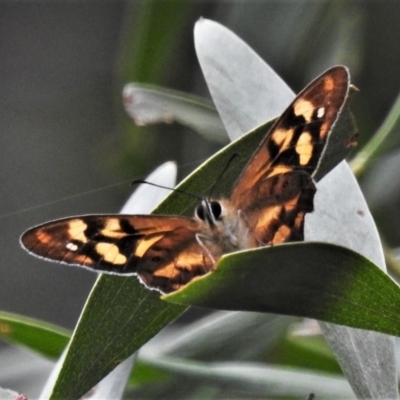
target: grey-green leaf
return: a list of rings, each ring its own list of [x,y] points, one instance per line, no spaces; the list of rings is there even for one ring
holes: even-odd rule
[[[255,126],[268,112],[268,101],[271,91],[276,94],[274,112],[279,115],[295,96],[286,85],[277,80],[272,83],[263,76],[270,68],[231,32],[216,22],[202,19],[198,22],[195,30],[196,48],[210,91],[215,99],[215,103],[230,136],[236,137]],[[335,233],[333,243],[339,243],[341,236],[346,239],[344,244],[367,257],[373,256],[372,260],[381,267],[386,268],[377,231],[360,190],[348,167],[343,162],[319,184],[316,199],[315,212],[305,220],[308,239],[325,240],[330,237],[330,233]],[[353,388],[359,397],[388,398],[397,398],[397,379],[393,373],[385,375],[380,366],[385,364],[390,371],[396,371],[393,338],[377,334],[373,334],[343,327],[331,327],[326,324],[321,324],[326,336]],[[349,216],[345,211],[348,200],[352,202],[352,209],[359,205],[358,213]],[[348,187],[352,188],[351,195],[347,191]],[[364,234],[368,234],[368,240],[364,240]],[[216,44],[210,50],[210,43]],[[361,216],[365,216],[360,224]],[[349,238],[356,239],[353,243]]]
[[[207,139],[221,143],[227,143],[228,139],[226,131],[216,110],[212,103],[200,97],[177,91],[161,87],[132,83],[124,87],[123,97],[125,109],[136,124],[141,126],[160,123],[168,123],[177,122],[190,128],[202,135]]]
[[[305,399],[311,393],[316,394],[317,398],[354,398],[350,386],[343,378],[333,375],[309,372],[309,371],[284,368],[262,364],[252,363],[217,362],[213,363],[207,363],[196,361],[165,357],[159,358],[145,358],[146,362],[165,371],[172,372],[184,379],[190,379],[217,386],[225,390],[235,391],[260,396],[297,396]]]

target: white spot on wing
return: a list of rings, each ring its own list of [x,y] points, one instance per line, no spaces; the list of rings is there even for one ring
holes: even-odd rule
[[[317,116],[318,118],[322,118],[324,116],[325,112],[325,107],[320,107],[317,111]]]
[[[69,250],[74,252],[78,250],[78,246],[75,244],[71,242],[69,242],[66,244],[66,248]]]

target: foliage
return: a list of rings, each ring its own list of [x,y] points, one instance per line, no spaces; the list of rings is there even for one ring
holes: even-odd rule
[[[58,378],[53,398],[81,396],[117,365],[180,315],[188,304],[226,309],[260,311],[264,313],[221,312],[207,316],[186,327],[167,328],[141,350],[130,378],[126,396],[145,398],[180,398],[256,397],[304,397],[313,391],[320,397],[351,396],[353,391],[358,398],[394,396],[397,391],[393,357],[394,351],[386,337],[363,332],[357,338],[362,345],[349,351],[347,346],[355,341],[350,330],[342,330],[337,335],[324,324],[323,330],[347,379],[341,375],[334,357],[319,335],[304,337],[290,332],[297,319],[266,314],[272,312],[312,318],[399,335],[400,325],[398,319],[399,293],[398,286],[372,263],[380,264],[382,254],[376,244],[376,231],[369,218],[364,228],[374,232],[363,239],[373,254],[361,255],[334,245],[309,244],[291,245],[242,253],[224,258],[216,274],[196,282],[185,290],[160,300],[156,293],[148,291],[136,281],[113,277],[100,278],[93,289],[68,349],[68,354]],[[69,333],[44,323],[2,313],[0,317],[0,334],[3,338],[47,357],[56,358],[60,356]],[[232,170],[224,183],[229,186],[266,128],[264,126],[219,153],[184,182],[182,187],[195,193],[205,193],[213,181],[215,174],[238,147],[243,158]],[[370,163],[377,154],[383,154],[399,142],[394,138],[397,106],[379,133],[355,158],[357,170],[367,174]],[[175,118],[201,133],[210,131],[210,122],[202,123],[206,111],[220,133],[221,126],[212,109],[202,103],[196,115],[196,104],[191,97],[185,106],[173,105],[173,115],[182,115],[182,107],[189,107],[194,119]],[[175,193],[156,210],[163,213],[190,213],[194,202]],[[279,277],[282,263],[289,266],[286,272],[290,282],[277,280],[271,283],[276,290],[263,299],[262,305],[258,296],[254,302],[250,295],[260,293],[268,284],[269,276]],[[369,364],[369,376],[358,363],[362,355],[368,360],[373,352],[381,353],[386,362],[386,366]],[[251,277],[258,276],[255,281],[236,279],[243,265],[253,266]],[[224,123],[231,116],[244,119],[225,99]],[[242,124],[253,127],[250,117],[256,116],[263,122],[270,118],[243,108],[242,113],[250,118]],[[164,43],[160,58],[152,63],[159,76],[161,63],[168,45]],[[220,112],[219,95],[211,84],[211,91]],[[215,284],[217,289],[213,297],[207,297],[207,292]],[[129,368],[112,377],[114,385]],[[222,292],[218,292],[218,286],[232,278]],[[341,346],[345,347],[348,360],[338,353]],[[240,295],[248,294],[246,305],[241,305]],[[160,103],[156,90],[149,101]],[[166,103],[164,90],[160,90],[160,96],[163,107]],[[351,206],[367,206],[357,198]],[[284,304],[286,292],[291,294],[288,307]],[[330,236],[339,238],[343,233],[329,231]],[[239,84],[234,87],[241,94],[244,90]],[[305,258],[311,262],[290,263]],[[189,99],[184,95],[178,99],[184,103]],[[250,76],[255,75],[244,60]],[[96,394],[104,393],[99,385]],[[335,205],[346,207],[345,201]],[[281,91],[292,96],[286,88]],[[300,281],[306,286],[296,287]],[[144,66],[139,75],[144,77]],[[312,285],[318,285],[315,294]],[[262,262],[265,256],[270,263]],[[354,183],[355,193],[359,187]]]

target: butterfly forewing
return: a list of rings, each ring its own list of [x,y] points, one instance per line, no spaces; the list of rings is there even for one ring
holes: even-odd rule
[[[203,275],[211,269],[212,261],[196,239],[196,234],[199,230],[199,222],[192,218],[167,216],[91,215],[63,219],[51,222],[32,228],[24,233],[21,238],[22,245],[30,252],[42,258],[74,265],[84,266],[101,272],[121,274],[136,274],[149,286],[166,293],[177,289],[198,275]]]
[[[349,87],[349,73],[345,67],[337,66],[325,72],[302,91],[276,122],[259,146],[236,183],[231,198],[232,207],[241,211],[246,221],[249,231],[253,234],[255,241],[261,244],[274,244],[292,240],[303,240],[304,215],[313,210],[313,200],[316,189],[312,177],[316,170],[326,147],[329,135],[347,98]]]
[[[232,201],[238,201],[242,193],[255,186],[262,178],[298,169],[305,170],[312,176],[320,160],[329,135],[347,97],[349,88],[349,74],[347,68],[339,65],[327,71],[312,82],[302,91],[279,118],[265,137],[255,152],[235,185],[232,195]]]

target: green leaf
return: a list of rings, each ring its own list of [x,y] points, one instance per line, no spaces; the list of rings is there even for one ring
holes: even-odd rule
[[[398,132],[400,125],[400,95],[399,95],[393,105],[389,113],[378,130],[368,142],[357,154],[352,161],[351,164],[352,169],[355,175],[362,176],[371,162],[384,154],[392,151],[398,149],[400,142]]]
[[[310,335],[300,336],[286,335],[283,339],[272,351],[272,352],[268,358],[269,361],[274,363],[293,367],[310,369],[321,372],[340,374],[341,369],[322,335]]]
[[[185,39],[188,20],[192,18],[195,11],[188,0],[170,0],[166,1],[152,0],[140,0],[127,4],[124,10],[120,35],[120,45],[116,53],[117,58],[114,79],[114,98],[115,112],[119,119],[119,130],[123,129],[124,136],[119,138],[117,142],[113,147],[113,156],[114,168],[118,167],[124,170],[135,171],[134,174],[141,176],[154,165],[148,155],[153,153],[157,150],[154,144],[154,136],[149,134],[153,129],[144,130],[135,126],[122,110],[121,103],[121,94],[123,86],[130,81],[163,84],[171,75],[171,66],[175,63],[177,54],[176,50],[180,47],[186,47]]]
[[[176,358],[193,358],[197,360],[212,361],[228,360],[237,361],[264,361],[285,333],[289,323],[293,321],[293,318],[269,314],[242,312],[227,312],[219,311],[206,316],[195,322],[163,332],[141,349],[138,360],[135,366],[135,383],[139,385],[133,388],[133,397],[157,398],[161,396],[165,398],[174,398],[178,395],[177,386],[179,386],[179,393],[184,393],[185,398],[194,398],[205,389],[202,381],[186,379],[183,384],[181,377],[171,372],[168,376],[165,372],[164,377],[157,377],[152,369],[147,366],[154,379],[165,379],[158,385],[146,385],[146,376],[141,374],[139,380],[137,376],[138,362],[142,365],[147,365],[145,361],[148,357],[155,358],[162,358],[166,356]]]
[[[174,332],[174,340],[170,340],[165,343],[158,353],[160,356],[165,355],[182,358],[195,358],[199,360],[262,360],[274,348],[281,337],[285,334],[289,324],[293,322],[292,318],[272,314],[240,312],[228,312],[218,311]]]
[[[285,335],[288,325],[295,319],[279,315],[250,312],[230,312],[218,311],[195,322],[162,334],[148,346],[141,349],[139,358],[135,366],[134,374],[131,378],[131,384],[135,384],[133,396],[139,397],[156,398],[162,396],[166,398],[176,398],[178,384],[180,393],[185,393],[185,398],[191,398],[191,394],[203,390],[207,382],[202,379],[185,379],[184,385],[180,375],[170,371],[169,375],[164,368],[164,375],[156,374],[157,369],[147,364],[145,360],[149,358],[163,359],[166,355],[169,358],[194,359],[198,361],[209,361],[258,362],[264,362],[271,363],[278,367],[283,365],[292,367],[313,369],[320,372],[340,374],[340,369],[328,347],[321,336],[301,336]],[[150,387],[146,383],[155,383],[161,383]],[[228,397],[225,392],[219,396]],[[150,382],[147,373],[151,376]]]
[[[183,312],[186,308],[162,302],[157,292],[147,290],[136,278],[129,278],[117,276],[100,276],[93,288],[72,338],[65,360],[56,380],[52,394],[53,398],[77,398],[83,395],[112,370],[138,349],[148,340]],[[153,202],[160,202],[159,194],[160,189],[149,185],[142,185],[137,190],[122,211],[126,213],[137,213],[144,212],[146,208],[154,206]],[[147,178],[149,182],[174,186],[176,167],[173,163],[166,163]]]
[[[103,275],[99,278],[91,293],[73,337],[63,369],[55,386],[52,398],[60,398],[79,397],[86,392],[121,362],[145,343],[163,328],[179,316],[187,308],[162,301],[157,292],[149,291],[135,278]],[[237,164],[232,167],[224,180],[224,190],[232,183],[240,172],[248,157],[260,141],[270,124],[266,124],[223,150],[202,166],[179,186],[193,193],[205,193],[215,180],[215,171],[222,171],[232,154],[240,152],[242,156]],[[166,214],[192,213],[194,201],[191,196],[184,196],[180,193],[174,191],[154,212]]]
[[[168,63],[171,59],[171,49],[175,46],[180,35],[186,23],[186,18],[190,12],[190,3],[186,0],[171,0],[167,2],[161,2],[157,0],[144,0],[127,8],[124,36],[125,40],[122,44],[121,53],[125,56],[120,58],[120,67],[124,83],[133,80],[143,82],[160,82],[164,77]]]
[[[80,322],[80,326],[75,332],[64,367],[53,393],[54,398],[81,396],[116,366],[182,313],[186,308],[161,301],[157,293],[149,291],[134,278],[111,276],[102,276],[98,281],[89,298]],[[231,187],[252,153],[271,126],[270,122],[254,130],[222,150],[204,164],[184,181],[179,187],[193,193],[207,193],[210,187],[215,181],[215,171],[222,171],[233,154],[240,154],[239,160],[232,165],[218,188],[220,194],[229,193]],[[154,212],[162,214],[192,214],[196,200],[175,191]]]
[[[134,278],[128,278],[113,276],[102,276],[97,282],[93,289],[83,313],[78,327],[74,334],[63,369],[52,394],[52,398],[77,398],[85,393],[108,373],[183,312],[187,308],[162,302],[156,292],[149,291]]]
[[[185,310],[185,307],[175,305],[162,302],[155,293],[145,289],[134,279],[114,277],[102,277],[98,282],[92,293],[87,306],[81,318],[79,327],[76,331],[63,370],[55,387],[52,398],[78,397],[82,395],[126,357],[148,340]],[[216,171],[222,171],[233,153],[240,153],[240,159],[232,165],[217,189],[222,193],[229,193],[232,184],[254,150],[268,129],[268,125],[264,125],[219,153],[186,180],[181,187],[192,192],[201,194],[208,193],[208,190],[215,181]],[[192,214],[194,200],[173,192],[168,200],[158,208],[157,212],[174,214],[181,213]]]
[[[145,384],[150,384],[168,379],[171,375],[154,367],[148,364],[149,363],[144,362],[140,359],[138,359],[135,364],[134,368],[129,380],[129,386],[133,387],[138,386],[147,385]]]
[[[312,318],[328,322],[400,336],[400,289],[394,281],[366,258],[348,249],[325,243],[308,243],[285,244],[227,255],[223,257],[213,272],[190,283],[183,289],[168,295],[164,295],[163,299],[179,304],[228,310],[268,312]]]
[[[326,343],[321,335],[316,336],[307,334],[303,337],[300,333],[292,332],[298,319],[281,315],[251,312],[236,312],[217,311],[195,322],[174,330],[170,338],[167,334],[151,345],[150,355],[175,357],[209,361],[230,360],[266,361],[278,364],[310,368],[332,373],[341,373],[340,368]],[[140,354],[145,355],[145,347]]]
[[[54,389],[53,398],[81,396],[116,366],[182,313],[186,308],[161,301],[156,293],[146,289],[134,278],[101,276],[91,294],[80,321],[80,326],[75,333],[64,368]],[[216,173],[223,170],[234,153],[240,155],[234,162],[212,195],[229,195],[232,186],[261,140],[270,129],[272,122],[268,122],[255,129],[222,150],[201,166],[177,187],[189,192],[200,194],[208,193],[209,189],[215,182]],[[196,199],[174,191],[154,212],[160,214],[181,214],[192,215]],[[339,123],[335,127],[335,134],[342,138],[342,159],[347,152],[346,144],[349,130]]]
[[[4,312],[0,312],[0,337],[4,340],[12,344],[24,347],[32,351],[36,352],[45,357],[54,359],[59,357],[67,345],[71,334],[69,331],[53,325],[44,322],[14,314]]]

